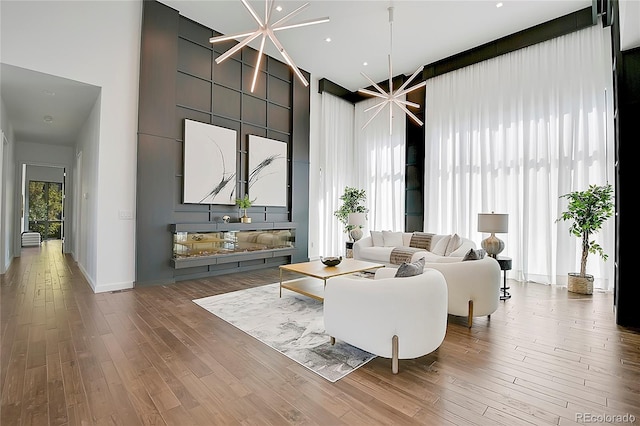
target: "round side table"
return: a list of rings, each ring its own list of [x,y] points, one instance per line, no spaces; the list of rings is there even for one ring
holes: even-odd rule
[[[506,283],[507,283],[506,271],[511,270],[512,268],[512,259],[508,257],[497,256],[496,259],[498,261],[500,268],[503,272],[503,286],[501,290],[503,295],[500,295],[500,300],[506,300],[511,298],[511,294],[507,291],[509,288]]]

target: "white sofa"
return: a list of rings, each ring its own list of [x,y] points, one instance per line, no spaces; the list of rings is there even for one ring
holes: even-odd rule
[[[431,353],[440,346],[445,337],[447,324],[447,287],[444,276],[435,269],[424,270],[423,274],[402,278],[395,278],[396,268],[382,268],[376,271],[374,280],[349,275],[339,276],[327,280],[324,292],[324,320],[326,332],[334,343],[336,338],[376,355],[392,359],[392,373],[397,374],[399,359],[412,359]]]
[[[391,262],[391,255],[394,249],[400,245],[387,242],[383,245],[375,244],[371,235],[358,240],[353,245],[353,257],[356,259],[379,263],[383,263],[387,266],[399,266]],[[463,258],[470,249],[475,249],[476,245],[473,241],[460,236],[460,245],[455,248],[448,256],[431,251],[425,250],[416,251],[410,259],[411,263],[420,258],[424,257],[426,262],[456,262]],[[394,240],[398,243],[400,235],[402,240],[402,247],[409,248],[413,233],[409,232],[396,232],[390,233],[383,230],[383,235],[388,235],[393,234]],[[445,238],[450,236],[434,234],[431,240],[431,247],[435,248]]]
[[[478,260],[471,260],[463,261],[465,255],[472,249],[476,249],[476,244],[471,240],[461,237],[460,244],[447,256],[436,254],[427,250],[414,252],[411,257],[411,263],[423,257],[425,257],[425,270],[429,268],[438,270],[444,275],[448,290],[448,313],[457,316],[468,316],[467,327],[472,328],[474,316],[489,316],[497,310],[500,298],[501,274],[500,266],[496,260],[488,256]],[[354,243],[353,251],[355,259],[384,263],[389,266],[398,268],[398,265],[388,263],[392,247],[382,246],[374,246],[370,235]],[[431,247],[435,246],[445,235],[432,235]],[[412,233],[402,233],[402,242],[408,246]]]

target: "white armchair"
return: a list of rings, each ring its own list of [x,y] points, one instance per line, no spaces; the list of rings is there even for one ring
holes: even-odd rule
[[[381,268],[376,273],[376,278],[372,280],[351,275],[335,277],[327,280],[324,293],[324,317],[325,329],[333,344],[336,338],[376,355],[392,359],[392,372],[397,375],[399,359],[412,359],[431,353],[440,346],[445,337],[447,324],[447,286],[443,274],[433,269],[425,269],[423,274],[402,278],[395,278],[396,268]]]
[[[500,298],[501,272],[498,262],[493,258],[487,256],[482,259],[456,262],[452,263],[426,263],[424,267],[436,269],[444,275],[448,289],[448,314],[468,317],[468,327],[472,328],[474,316],[489,316],[497,310]]]

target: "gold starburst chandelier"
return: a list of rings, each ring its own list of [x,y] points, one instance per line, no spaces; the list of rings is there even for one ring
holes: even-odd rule
[[[388,77],[389,92],[385,91],[376,83],[363,72],[361,73],[373,86],[378,92],[366,89],[359,89],[358,92],[368,95],[383,99],[382,101],[371,107],[365,109],[365,113],[374,110],[373,116],[364,124],[363,129],[388,105],[389,107],[389,134],[392,135],[393,104],[398,107],[415,122],[422,127],[423,122],[406,107],[420,108],[419,104],[403,99],[406,94],[426,85],[426,80],[409,88],[406,88],[422,70],[422,66],[417,69],[412,76],[408,79],[394,92],[393,87],[392,55],[393,47],[393,7],[389,7],[390,39],[390,52],[388,56],[389,70],[389,79]]]
[[[289,20],[298,14],[310,4],[308,2],[287,15],[275,22],[271,23],[274,0],[265,0],[265,15],[264,22],[250,5],[247,0],[241,0],[243,4],[257,23],[259,27],[255,30],[231,35],[213,37],[209,40],[211,44],[246,37],[236,45],[217,58],[215,62],[219,64],[259,37],[261,36],[261,40],[251,87],[251,92],[253,92],[255,87],[264,50],[266,39],[269,38],[286,62],[306,88],[309,83],[295,64],[275,35],[275,32],[293,28],[328,22],[330,17],[327,17],[305,21],[295,24],[283,25]]]

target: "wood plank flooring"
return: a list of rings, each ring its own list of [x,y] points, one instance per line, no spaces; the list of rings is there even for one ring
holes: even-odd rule
[[[278,268],[95,295],[70,257],[61,255],[59,242],[45,242],[42,247],[26,248],[1,280],[0,425],[13,425],[501,425],[562,425],[591,423],[608,424],[640,424],[640,333],[615,326],[612,293],[596,292],[592,297],[567,293],[564,288],[510,281],[512,299],[502,302],[491,318],[477,317],[471,330],[466,327],[466,318],[450,316],[445,341],[437,351],[414,360],[400,360],[400,373],[393,376],[389,359],[377,358],[336,383],[331,383],[200,308],[193,299],[279,281]]]

